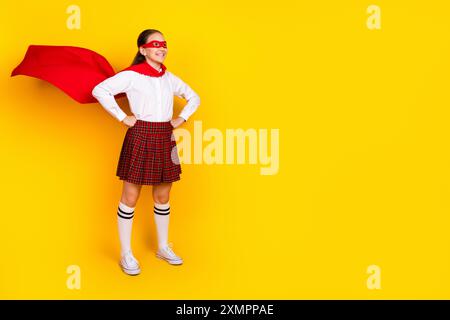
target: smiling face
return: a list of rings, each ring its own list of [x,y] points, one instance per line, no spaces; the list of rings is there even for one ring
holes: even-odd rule
[[[140,52],[145,56],[147,60],[150,60],[150,62],[158,63],[163,63],[167,55],[168,49],[161,46],[161,47],[157,48],[147,47],[149,48],[144,48],[140,47]],[[158,32],[151,34],[147,39],[147,43],[148,43],[154,40],[161,41],[165,41],[164,36]]]

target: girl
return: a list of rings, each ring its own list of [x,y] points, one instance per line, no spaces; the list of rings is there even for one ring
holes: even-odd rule
[[[168,232],[170,208],[169,199],[172,182],[180,180],[181,168],[178,157],[176,144],[172,130],[185,122],[196,110],[200,103],[200,98],[191,88],[178,77],[168,71],[163,63],[168,53],[167,45],[162,33],[154,28],[143,31],[138,37],[137,44],[139,49],[131,66],[97,84],[92,90],[92,94],[111,115],[128,127],[120,154],[116,174],[123,182],[123,189],[117,212],[121,255],[119,264],[126,274],[135,275],[140,274],[140,266],[131,249],[131,235],[134,212],[140,193],[142,185],[152,185],[152,194],[154,202],[154,218],[157,230],[158,246],[156,256],[173,265],[183,264],[182,258],[175,254],[168,242]],[[122,92],[126,93],[133,115],[127,116],[117,104],[114,95]],[[173,94],[188,100],[178,117],[172,119],[173,111]]]

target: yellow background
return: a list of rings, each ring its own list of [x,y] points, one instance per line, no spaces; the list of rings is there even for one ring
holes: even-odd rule
[[[0,298],[223,299],[317,299],[450,298],[449,213],[450,205],[449,98],[448,81],[450,72],[449,5],[446,1],[272,1],[204,1],[123,2],[101,1],[15,1],[2,4],[1,17],[2,120],[1,135],[2,193],[0,243]],[[203,128],[254,128],[280,128],[280,167],[277,176],[260,176],[260,165],[183,165],[182,180],[174,184],[171,194],[170,242],[186,262],[177,268],[155,258],[156,240],[150,187],[144,187],[136,209],[133,233],[133,249],[143,268],[139,277],[124,276],[117,264],[119,246],[115,217],[123,183],[114,174],[126,128],[105,112],[99,104],[80,105],[51,84],[31,77],[10,77],[10,72],[21,61],[29,44],[72,45],[93,49],[106,57],[117,71],[129,65],[137,50],[136,41],[138,34],[149,27],[163,31],[170,49],[165,65],[199,93],[202,102],[197,112],[183,127],[192,131],[194,120],[203,120]],[[71,3],[81,7],[81,30],[66,29],[66,9]],[[381,30],[368,30],[366,8],[373,3],[381,7]],[[73,264],[81,267],[81,290],[68,290],[66,267]],[[366,285],[368,265],[381,267],[381,290],[369,290]],[[176,99],[175,111],[180,111],[185,101]],[[127,113],[126,98],[118,101]]]

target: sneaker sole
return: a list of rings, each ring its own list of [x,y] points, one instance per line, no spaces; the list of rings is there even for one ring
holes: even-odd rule
[[[156,254],[156,257],[165,261],[172,265],[180,265],[184,262],[181,260],[170,260],[166,258],[165,257],[158,254]]]
[[[141,271],[139,267],[139,269],[128,269],[122,266],[122,265],[119,261],[119,265],[121,269],[125,274],[135,276],[135,275],[139,275]]]

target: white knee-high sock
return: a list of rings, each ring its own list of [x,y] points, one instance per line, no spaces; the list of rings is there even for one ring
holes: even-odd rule
[[[154,206],[154,217],[157,230],[158,246],[160,249],[168,245],[168,229],[169,225],[170,207],[169,202],[165,204],[161,204],[155,203]]]
[[[126,252],[131,251],[131,236],[133,219],[134,215],[134,211],[135,207],[130,207],[126,205],[120,201],[119,203],[118,210],[117,215],[118,213],[118,227],[121,249],[121,256],[123,256]]]

